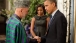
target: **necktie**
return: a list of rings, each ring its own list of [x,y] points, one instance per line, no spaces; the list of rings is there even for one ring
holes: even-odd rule
[[[50,15],[50,20],[52,17],[52,15]]]
[[[50,15],[50,19],[49,26],[52,19],[52,15]]]
[[[50,15],[50,20],[48,24],[48,29],[50,27],[51,19],[52,19],[52,15]]]

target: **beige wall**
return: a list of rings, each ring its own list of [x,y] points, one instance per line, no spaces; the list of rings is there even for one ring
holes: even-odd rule
[[[6,8],[7,10],[11,10],[12,7],[10,1],[9,0],[5,0],[6,2]],[[14,3],[14,0],[13,1]]]
[[[4,0],[6,1],[6,9],[10,9],[8,7],[8,0]]]
[[[76,43],[76,0],[74,0],[74,27],[75,31],[74,29],[75,34],[74,32],[75,35],[74,36],[75,38],[74,43]]]
[[[9,0],[5,0],[6,5],[6,9],[9,10],[10,10],[10,4]]]

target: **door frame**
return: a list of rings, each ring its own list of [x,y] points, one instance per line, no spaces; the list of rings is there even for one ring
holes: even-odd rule
[[[76,0],[74,0],[74,43],[76,43]]]

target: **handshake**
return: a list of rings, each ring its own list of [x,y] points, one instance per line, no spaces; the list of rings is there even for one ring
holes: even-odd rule
[[[45,36],[42,37],[36,36],[34,38],[30,38],[29,43],[45,43],[46,41],[46,40]]]
[[[41,42],[41,37],[37,36],[35,36],[34,39],[36,39],[38,42],[39,43]]]

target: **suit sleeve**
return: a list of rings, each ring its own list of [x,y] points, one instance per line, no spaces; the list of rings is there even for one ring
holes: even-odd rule
[[[57,20],[57,25],[56,23],[57,28],[56,26],[57,30],[57,43],[65,43],[66,41],[66,35],[67,31],[66,33],[67,29],[67,23],[65,17],[61,16],[63,17],[59,17]]]
[[[44,43],[46,42],[46,35],[45,35],[41,37],[41,42]]]

